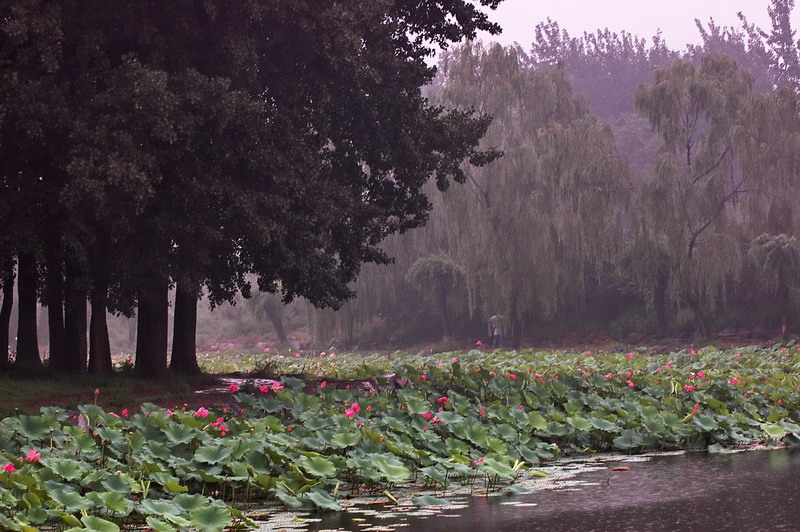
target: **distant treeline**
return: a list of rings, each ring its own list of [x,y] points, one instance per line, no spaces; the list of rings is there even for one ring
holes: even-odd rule
[[[468,170],[465,186],[452,186],[443,194],[430,190],[435,205],[426,228],[387,239],[383,248],[398,260],[389,267],[367,266],[355,284],[358,297],[337,314],[319,313],[323,336],[341,336],[349,345],[402,345],[445,337],[476,340],[487,336],[487,317],[500,313],[514,343],[603,334],[621,339],[693,334],[699,336],[788,334],[794,324],[800,284],[800,212],[797,199],[800,186],[800,53],[790,21],[793,1],[773,0],[768,8],[773,27],[760,30],[741,16],[741,28],[730,28],[696,22],[703,42],[679,53],[668,48],[658,34],[650,40],[606,30],[573,38],[551,19],[536,26],[529,49],[471,42],[444,53],[428,95],[435,104],[487,113],[494,119],[481,145],[503,151],[503,157],[482,168]]]

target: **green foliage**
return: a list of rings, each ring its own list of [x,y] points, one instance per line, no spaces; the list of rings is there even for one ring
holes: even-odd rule
[[[642,349],[628,352],[519,351],[487,354],[482,351],[329,357],[314,370],[324,378],[375,377],[391,373],[412,382],[408,387],[364,394],[362,390],[321,387],[309,394],[299,379],[285,379],[285,390],[235,394],[244,410],[233,416],[226,412],[184,411],[173,412],[150,405],[128,418],[118,418],[93,405],[81,406],[94,435],[67,423],[67,416],[51,408],[37,416],[11,416],[0,421],[0,462],[13,464],[15,472],[0,471],[0,523],[13,530],[25,524],[61,521],[77,530],[106,530],[125,522],[145,523],[159,531],[189,526],[208,531],[249,524],[234,507],[253,496],[279,500],[291,508],[341,509],[339,500],[364,487],[391,489],[395,485],[412,486],[483,482],[490,491],[515,480],[519,471],[580,449],[631,453],[657,449],[707,448],[716,453],[753,443],[790,444],[800,439],[800,396],[796,376],[800,368],[800,348],[778,345],[771,348],[703,349],[658,353]],[[280,373],[303,373],[303,359],[275,357]],[[26,460],[30,450],[41,453],[39,459]],[[434,504],[433,499],[422,497],[415,504]]]

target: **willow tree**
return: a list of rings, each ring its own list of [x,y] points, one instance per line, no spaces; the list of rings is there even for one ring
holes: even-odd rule
[[[447,339],[452,336],[452,321],[451,321],[448,301],[451,293],[463,279],[463,269],[449,257],[442,255],[419,258],[406,273],[406,281],[422,293],[427,295],[426,299],[432,300],[436,307],[440,318],[443,338]]]
[[[705,338],[710,334],[705,311],[724,301],[726,281],[738,276],[741,266],[740,247],[731,228],[742,220],[735,204],[746,191],[752,176],[743,172],[737,152],[737,140],[742,130],[743,119],[752,101],[752,76],[742,70],[728,56],[709,54],[702,57],[699,65],[679,59],[655,72],[652,84],[640,87],[636,96],[636,106],[646,117],[663,142],[650,174],[639,191],[636,218],[663,242],[669,276],[667,299],[677,306],[689,308],[693,312],[698,328]]]
[[[625,198],[626,165],[616,151],[610,129],[590,114],[585,100],[572,92],[562,68],[535,68],[519,47],[484,46],[473,42],[446,54],[441,62],[441,77],[432,95],[443,104],[460,108],[475,108],[494,117],[483,144],[499,148],[505,155],[487,168],[467,169],[467,186],[448,191],[441,199],[453,258],[465,268],[472,311],[489,315],[499,313],[507,316],[515,343],[523,336],[522,325],[536,319],[545,319],[583,300],[586,275],[615,249],[614,239],[619,202]]]
[[[784,234],[770,235],[764,233],[752,241],[749,250],[749,256],[759,273],[759,280],[767,292],[777,297],[781,318],[781,332],[785,338],[789,332],[789,317],[792,297],[792,293],[796,292],[800,275],[800,243],[796,237]]]

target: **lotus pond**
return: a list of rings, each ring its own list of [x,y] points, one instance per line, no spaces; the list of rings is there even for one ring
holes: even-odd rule
[[[231,404],[223,409],[171,410],[145,403],[139,411],[105,411],[96,405],[83,405],[73,412],[53,407],[43,408],[40,415],[7,417],[0,422],[0,526],[13,530],[117,531],[122,528],[164,531],[188,527],[210,531],[233,527],[249,528],[281,506],[290,510],[340,510],[356,497],[373,496],[376,500],[421,507],[437,505],[449,494],[513,491],[518,480],[548,476],[547,464],[561,457],[598,452],[635,453],[692,449],[718,453],[755,444],[796,446],[800,441],[800,350],[793,345],[766,348],[699,349],[660,354],[643,348],[628,352],[523,351],[353,355],[325,354],[311,356],[288,354],[230,355],[229,365],[247,371],[242,362],[272,369],[284,377],[259,381],[244,378],[230,384]]]

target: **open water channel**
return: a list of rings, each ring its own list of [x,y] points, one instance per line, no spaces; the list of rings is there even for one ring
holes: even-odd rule
[[[299,519],[312,519],[306,522],[284,518],[264,524],[261,530],[352,531],[379,531],[402,530],[425,532],[610,531],[800,531],[800,451],[782,450],[767,450],[725,454],[690,453],[655,457],[636,457],[620,462],[595,461],[566,464],[554,469],[551,478],[521,482],[532,492],[520,495],[456,497],[452,506],[434,509],[420,509],[393,505],[356,505],[348,507],[346,512],[298,515]],[[630,468],[626,471],[614,471],[615,468]]]

